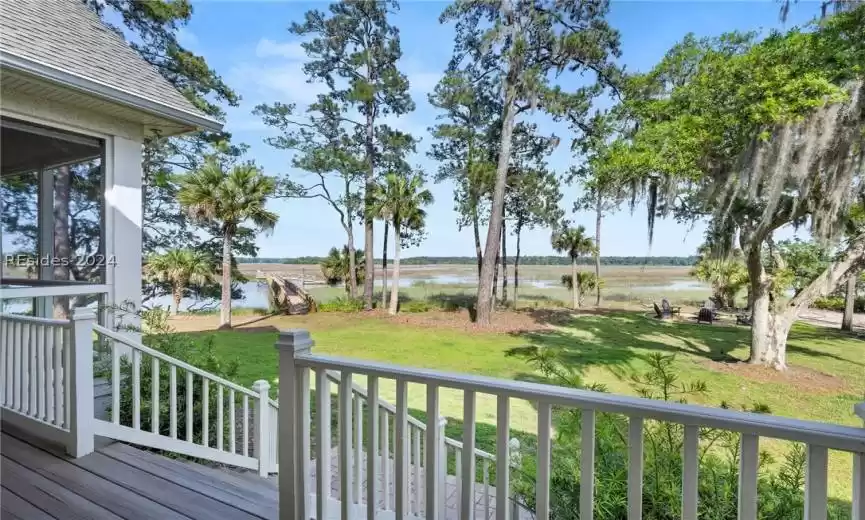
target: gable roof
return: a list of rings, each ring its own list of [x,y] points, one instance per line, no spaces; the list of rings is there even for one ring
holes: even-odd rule
[[[82,0],[18,0],[14,2],[0,2],[0,65],[32,75],[170,120],[195,128],[220,131],[222,124],[201,112],[117,34],[101,22],[97,14],[88,8]]]

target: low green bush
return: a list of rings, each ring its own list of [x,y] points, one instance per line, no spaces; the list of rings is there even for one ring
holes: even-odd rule
[[[413,300],[401,304],[400,309],[401,312],[412,313],[419,313],[428,312],[433,309],[433,305],[429,302],[424,300]]]
[[[359,299],[354,299],[346,297],[338,297],[330,301],[318,304],[318,312],[358,312],[364,309],[363,301]]]
[[[643,516],[644,520],[671,520],[681,518],[681,487],[683,467],[684,426],[646,419],[643,427],[644,445]],[[739,454],[739,434],[724,430],[700,428],[698,500],[699,518],[703,520],[724,520],[736,518],[737,506]],[[628,432],[628,417],[599,412],[596,416],[595,479],[594,517],[599,520],[618,520],[627,518]],[[581,413],[578,409],[554,410],[555,437],[552,444],[552,467],[550,498],[551,518],[577,520],[579,516],[580,487]],[[805,469],[806,457],[804,447],[797,442],[778,465],[767,452],[760,453],[758,485],[758,518],[762,520],[799,520],[803,518]],[[648,358],[649,370],[632,378],[633,385],[643,397],[684,403],[688,395],[709,393],[705,382],[682,383],[673,369],[674,356],[655,354]],[[513,472],[515,500],[529,510],[535,510],[536,440],[523,438],[519,467]],[[546,378],[559,385],[586,388],[578,375],[557,359],[556,354],[542,349],[529,349],[523,354]],[[849,507],[830,502],[828,518],[838,520],[849,518]],[[748,411],[762,413],[770,412],[765,404],[755,404]]]
[[[845,298],[841,296],[832,296],[828,297],[822,298],[816,300],[812,303],[812,307],[823,310],[844,311],[845,305]],[[854,303],[854,312],[865,312],[865,297],[857,297]]]

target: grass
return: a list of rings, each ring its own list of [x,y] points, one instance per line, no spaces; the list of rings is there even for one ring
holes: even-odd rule
[[[260,321],[258,329],[211,332],[219,354],[240,360],[239,381],[250,386],[254,380],[264,378],[277,384],[276,328],[307,327],[316,341],[315,352],[428,368],[521,380],[536,380],[538,375],[516,352],[527,345],[554,349],[589,383],[603,383],[613,393],[635,394],[629,376],[646,368],[645,357],[652,352],[676,354],[676,367],[682,381],[703,380],[708,386],[709,394],[689,398],[689,402],[719,407],[722,401],[737,410],[758,403],[767,405],[773,414],[850,425],[860,425],[851,408],[865,396],[865,342],[837,331],[798,324],[791,333],[787,356],[792,372],[783,377],[770,371],[755,371],[749,366],[729,362],[748,358],[748,330],[744,328],[656,322],[638,313],[614,312],[603,315],[580,315],[548,330],[524,334],[468,333],[458,330],[424,328],[361,315],[321,314],[299,317],[279,317]],[[850,499],[851,457],[834,452],[830,459],[830,493],[833,497]],[[493,396],[478,395],[479,446],[493,450],[496,407]],[[462,393],[441,389],[441,412],[450,419],[449,436],[460,438],[459,421],[462,416]],[[513,401],[511,407],[511,428],[529,435],[535,433],[536,413],[531,402]],[[422,411],[425,407],[425,391],[423,386],[409,385],[409,407]],[[761,448],[779,456],[789,447],[781,441],[761,440]],[[394,384],[382,385],[383,398],[394,399]]]

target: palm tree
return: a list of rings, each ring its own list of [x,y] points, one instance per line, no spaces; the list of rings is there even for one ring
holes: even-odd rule
[[[384,224],[383,241],[382,270],[382,281],[381,308],[384,309],[387,304],[387,253],[389,230],[389,226],[392,215],[391,210],[386,199],[382,198],[387,190],[378,189],[373,192],[372,199],[372,205],[368,208],[373,218],[382,220]]]
[[[430,191],[423,187],[424,180],[421,174],[402,175],[395,173],[388,173],[385,177],[383,183],[378,185],[374,193],[375,206],[374,212],[378,214],[389,215],[393,226],[394,236],[394,253],[393,276],[391,287],[389,314],[397,313],[398,301],[400,254],[403,239],[413,234],[422,232],[426,213],[423,207],[432,203],[434,199]]]
[[[594,240],[590,237],[586,236],[586,230],[584,226],[578,226],[574,228],[565,228],[552,234],[551,240],[551,244],[555,251],[561,253],[566,253],[571,259],[571,265],[572,269],[571,280],[578,280],[577,267],[577,261],[579,257],[589,255],[593,253],[595,249]],[[580,292],[581,288],[579,283],[575,284],[571,283],[572,288],[573,298],[572,305],[575,310],[579,307],[581,299]]]
[[[157,282],[163,282],[170,285],[174,306],[172,310],[173,316],[178,313],[183,294],[189,285],[202,285],[212,281],[214,273],[214,267],[212,258],[203,252],[186,249],[172,249],[161,255],[154,255],[147,259],[145,266],[145,275],[147,279]]]
[[[229,168],[212,156],[207,158],[202,167],[181,179],[178,200],[190,215],[197,220],[218,224],[223,241],[222,264],[222,283],[220,328],[231,328],[231,287],[232,241],[241,225],[249,221],[258,229],[264,231],[272,231],[278,219],[278,215],[266,209],[265,204],[275,191],[275,183],[273,179],[266,176],[253,163],[245,163]]]
[[[350,276],[352,263],[350,261],[349,247],[346,245],[340,250],[335,247],[331,248],[328,255],[320,264],[322,274],[329,285],[335,285],[341,282],[345,282],[345,289],[347,294],[351,295],[351,278]],[[363,283],[365,269],[364,252],[359,250],[354,250],[354,256],[355,280],[359,283]]]
[[[603,286],[603,280],[598,279],[595,273],[584,271],[579,271],[577,275],[578,292],[579,298],[578,304],[582,305],[584,295],[595,289]],[[561,283],[569,290],[573,290],[573,279],[571,274],[566,274],[561,276]]]
[[[735,297],[738,292],[749,283],[748,271],[741,250],[736,249],[730,257],[717,256],[708,248],[700,248],[700,257],[690,272],[690,275],[699,280],[711,284],[713,294],[712,299],[719,308],[735,307]]]

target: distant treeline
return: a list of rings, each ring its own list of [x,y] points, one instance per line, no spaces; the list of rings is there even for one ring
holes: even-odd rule
[[[696,263],[697,256],[602,256],[600,261],[604,265],[624,265],[641,266],[645,265],[658,266],[690,266]],[[401,265],[472,265],[477,263],[475,257],[457,256],[440,257],[420,256],[401,259]],[[294,258],[237,258],[237,263],[260,264],[318,264],[323,261],[323,257],[313,256],[305,256]],[[520,260],[521,265],[570,265],[570,258],[562,256],[523,256]],[[584,265],[593,265],[595,260],[591,257],[584,257],[579,259],[578,263]],[[509,263],[513,263],[513,257],[508,258]],[[376,263],[380,264],[381,260],[376,258]]]

